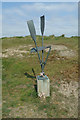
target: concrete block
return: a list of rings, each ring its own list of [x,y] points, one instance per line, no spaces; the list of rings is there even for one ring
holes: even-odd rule
[[[43,96],[46,97],[50,96],[50,82],[49,78],[45,75],[44,77],[38,76],[37,77],[37,89],[38,95],[39,97]]]

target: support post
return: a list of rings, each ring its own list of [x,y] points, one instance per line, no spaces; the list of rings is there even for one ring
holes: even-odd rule
[[[45,77],[44,78],[40,76],[37,76],[37,88],[38,96],[40,97],[44,96],[42,97],[46,97],[50,96],[50,82],[49,78],[45,75]]]

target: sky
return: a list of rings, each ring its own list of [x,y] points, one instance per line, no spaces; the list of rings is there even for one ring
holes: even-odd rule
[[[79,2],[79,0],[38,0],[38,2]],[[37,0],[0,0],[0,1],[5,2],[37,2]]]
[[[45,30],[44,35],[52,35],[59,36],[63,34],[65,34],[66,37],[77,36],[78,34],[78,3],[76,2],[37,2],[39,3],[35,2],[3,2],[2,5],[2,37],[6,37],[21,36],[25,36],[30,35],[27,24],[28,19],[29,20],[33,20],[34,22],[35,27],[37,36],[38,35],[41,35],[40,26],[40,16],[45,15]],[[0,22],[1,20],[1,11],[0,13]]]

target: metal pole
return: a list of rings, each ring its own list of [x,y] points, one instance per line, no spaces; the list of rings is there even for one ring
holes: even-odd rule
[[[38,50],[38,48],[35,40],[35,44],[37,51],[38,57],[40,62],[40,66],[42,62],[41,61],[40,56]]]
[[[44,72],[43,70],[43,66],[44,58],[43,60],[44,54],[44,50],[42,50],[42,72]],[[43,46],[43,34],[42,36],[42,48]]]
[[[51,50],[51,46],[50,46],[46,59],[44,63],[45,63],[43,67],[43,70],[45,66],[49,55]]]

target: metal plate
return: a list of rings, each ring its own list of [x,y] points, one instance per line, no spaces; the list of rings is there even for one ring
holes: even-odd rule
[[[36,33],[34,25],[33,20],[29,20],[31,21],[27,21],[28,26],[31,36],[34,41],[36,41]]]
[[[41,19],[41,32],[43,36],[45,24],[45,19],[44,15],[40,17]]]

